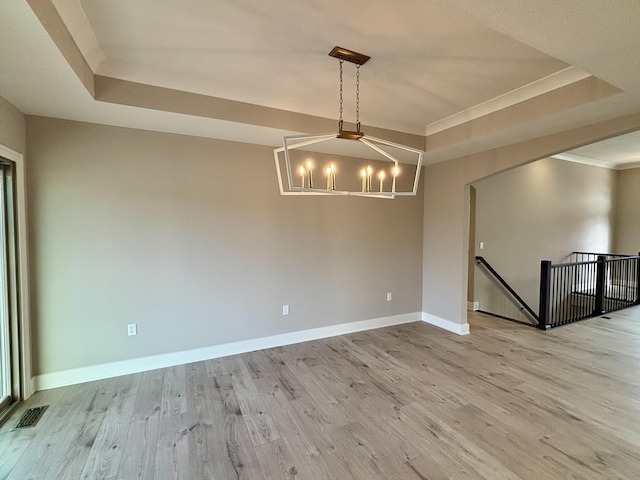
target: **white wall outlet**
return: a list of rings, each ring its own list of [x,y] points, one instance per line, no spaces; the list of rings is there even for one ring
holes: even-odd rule
[[[480,242],[479,245],[480,250],[483,250],[484,248],[484,242]]]
[[[137,335],[137,327],[136,323],[131,323],[133,324],[128,324],[127,328],[128,334],[128,336],[133,336]]]
[[[283,305],[282,310],[282,315],[284,316],[289,315],[289,305]]]
[[[392,292],[387,292],[386,296],[386,300],[389,302],[392,301]]]

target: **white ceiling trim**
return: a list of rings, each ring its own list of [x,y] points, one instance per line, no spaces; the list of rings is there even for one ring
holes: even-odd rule
[[[562,153],[551,156],[551,158],[566,161],[599,167],[614,170],[623,170],[632,169],[640,167],[640,162],[636,162],[614,163],[600,160],[569,153]]]
[[[636,168],[640,168],[640,162],[628,162],[630,163],[625,163],[617,165],[614,170],[627,170]]]
[[[432,123],[426,126],[426,136],[432,135],[449,129],[528,100],[587,78],[592,75],[575,67],[570,67],[540,79],[482,103]]]
[[[567,153],[562,153],[551,156],[551,158],[566,161],[599,167],[614,170],[616,169],[616,166],[612,163],[578,155]]]

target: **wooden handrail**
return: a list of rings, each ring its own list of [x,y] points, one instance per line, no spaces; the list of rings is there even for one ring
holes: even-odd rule
[[[475,258],[477,263],[482,264],[499,282],[520,304],[535,320],[539,322],[539,317],[531,308],[513,289],[498,273],[482,256],[476,256]]]

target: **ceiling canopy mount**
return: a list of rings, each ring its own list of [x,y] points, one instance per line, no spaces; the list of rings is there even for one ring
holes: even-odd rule
[[[364,65],[372,57],[359,53],[337,46],[336,46],[329,52],[329,56],[358,65]]]

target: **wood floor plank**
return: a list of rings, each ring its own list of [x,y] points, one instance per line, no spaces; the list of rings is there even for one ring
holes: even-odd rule
[[[154,471],[156,480],[170,480],[189,479],[189,453],[187,437],[189,432],[186,374],[186,368],[183,364],[178,366],[170,367],[165,370],[160,416],[159,433]]]
[[[602,479],[637,480],[640,466],[640,306],[545,333],[478,313],[470,313],[471,336],[459,336],[418,322],[195,363],[37,393],[0,430],[0,480],[152,479],[406,479],[410,480],[467,479],[529,480]],[[51,405],[36,428],[13,431],[10,427],[25,408],[43,402]]]
[[[189,464],[193,466],[194,473],[193,478],[228,478],[232,479],[261,478],[261,469],[234,389],[231,373],[210,378],[207,374],[204,366],[201,362],[191,365],[189,380],[189,403],[191,407],[189,414],[191,427],[189,433]],[[222,363],[223,368],[216,373],[230,371],[229,366]]]
[[[126,437],[130,424],[141,375],[139,374],[120,377],[111,393],[111,400],[102,424],[81,475],[81,479],[114,478],[117,473],[122,455]]]
[[[456,478],[455,474],[451,470],[450,468],[441,468],[434,460],[420,456],[406,462],[401,465],[402,478],[424,480],[448,480]]]
[[[230,457],[223,432],[226,427],[225,410],[222,405],[223,399],[222,389],[227,388],[232,389],[230,377],[225,383],[225,376],[209,377],[206,373],[209,368],[202,363],[194,363],[187,366],[187,401],[189,405],[187,435],[190,472],[192,478],[237,478],[234,459]]]
[[[105,416],[81,474],[81,479],[110,478],[115,478],[120,464],[127,434],[132,416],[141,376],[140,374],[124,376],[119,378],[110,392],[110,399]]]
[[[246,420],[244,418],[237,399],[235,389],[231,388],[220,388],[222,403],[215,402],[211,405],[213,410],[218,410],[222,416],[222,421],[224,436],[223,440],[227,454],[234,471],[235,477],[220,477],[223,478],[236,478],[240,479],[249,478],[258,478],[262,475],[260,465],[248,431]],[[215,430],[215,422],[213,425]]]
[[[312,372],[305,364],[290,366],[290,370],[296,377],[306,390],[314,392],[312,401],[314,406],[322,416],[325,419],[335,428],[348,424],[352,421],[350,415],[332,393],[321,376],[317,375]]]
[[[387,437],[383,441],[379,430],[372,422],[365,424],[357,421],[339,428],[340,435],[336,435],[338,450],[348,457],[360,457],[359,465],[364,465],[370,471],[374,478],[401,478],[401,467],[404,461],[397,461],[397,453],[394,439]]]
[[[254,382],[250,372],[242,358],[236,358],[231,362],[230,369],[233,388],[252,442],[254,446],[261,445],[278,439],[279,435],[278,431],[267,410]]]
[[[282,479],[291,480],[301,478],[293,455],[287,441],[283,438],[278,439],[261,444],[256,446],[256,451],[262,470],[265,479],[273,480]]]
[[[439,449],[447,445],[456,446],[449,451],[454,452],[454,456],[471,467],[484,478],[491,478],[503,480],[517,480],[518,478],[508,467],[458,430],[435,415],[418,403],[413,403],[401,408],[398,416],[403,417],[406,423],[415,423],[422,426],[425,431],[430,431],[432,438],[437,437]]]
[[[267,377],[255,380],[266,407],[272,414],[274,420],[278,426],[281,435],[281,439],[289,448],[296,470],[301,478],[324,479],[331,479],[318,444],[304,434],[302,427],[295,419],[288,399],[281,389],[278,383]],[[271,460],[264,460],[259,456],[261,462],[271,463]],[[272,469],[270,467],[266,467],[267,472]]]
[[[555,475],[552,469],[547,469],[541,462],[531,463],[530,456],[554,456],[553,452],[541,445],[537,436],[531,432],[523,432],[515,431],[499,418],[491,415],[474,405],[468,405],[449,412],[438,411],[439,416],[457,427],[462,434],[477,445],[481,445],[483,449],[506,465],[521,478],[534,478],[536,475],[549,480],[563,480],[563,477]]]
[[[153,479],[155,471],[155,462],[159,432],[159,423],[165,370],[155,370],[142,373],[130,423],[123,449],[120,466],[116,478],[129,479]]]

